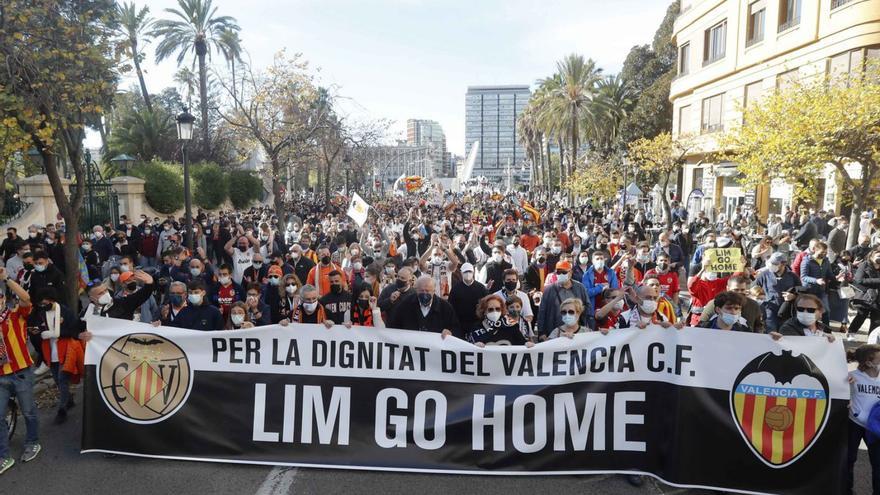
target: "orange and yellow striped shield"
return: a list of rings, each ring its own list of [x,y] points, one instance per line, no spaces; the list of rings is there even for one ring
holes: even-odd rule
[[[742,433],[749,441],[753,451],[773,467],[781,467],[793,461],[809,447],[821,429],[827,413],[828,399],[826,392],[820,388],[799,388],[775,385],[756,385],[744,381],[737,385],[731,397],[733,410],[738,426]]]

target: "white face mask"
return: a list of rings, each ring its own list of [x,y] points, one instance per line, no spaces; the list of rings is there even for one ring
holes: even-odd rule
[[[718,277],[716,272],[706,272],[705,275],[706,280],[711,281],[713,281],[717,279]]]
[[[570,275],[568,274],[558,274],[557,276],[557,280],[558,282],[563,284],[567,282],[568,282]]]
[[[110,292],[105,292],[105,293],[101,295],[97,301],[99,305],[104,306],[109,305],[112,301],[112,296],[108,293]]]
[[[202,294],[189,294],[188,299],[191,304],[198,305],[202,302]]]
[[[583,256],[578,258],[581,265],[585,265],[589,263],[589,257],[587,256]]]
[[[218,281],[223,285],[226,285],[230,283],[231,279],[229,276],[221,276],[223,277],[218,277]]]
[[[292,295],[296,293],[297,287],[294,285],[290,285],[292,286],[286,286],[285,288],[285,292],[288,294]]]
[[[356,262],[352,263],[352,268],[355,270],[361,270],[363,265],[362,266],[362,262]]]
[[[624,307],[624,300],[622,299],[618,301],[613,306],[616,311],[621,311]]]
[[[110,276],[111,281],[116,282],[118,281],[120,274],[116,273],[111,273]]]
[[[466,272],[462,273],[462,278],[464,282],[470,284],[474,279],[474,273],[472,272]]]
[[[312,313],[316,310],[317,306],[317,301],[314,302],[305,302],[304,301],[303,306],[306,312],[311,313]]]
[[[645,300],[641,302],[640,307],[643,312],[649,314],[653,314],[657,309],[658,305],[657,301],[651,300]]]
[[[496,322],[500,319],[501,315],[501,311],[490,311],[486,313],[486,318],[492,322]]]
[[[816,313],[802,312],[798,311],[796,314],[797,319],[802,325],[809,326],[813,325],[817,320]]]
[[[577,321],[577,317],[578,316],[574,315],[567,314],[562,316],[562,321],[564,325],[569,326],[574,325]]]
[[[233,324],[237,326],[240,326],[244,321],[245,315],[239,314],[232,314],[230,317]]]
[[[551,253],[556,254],[560,254],[562,249],[558,246],[553,246],[551,249]]]
[[[498,253],[492,255],[492,261],[498,263],[502,262],[503,258],[504,257],[500,254],[496,254]]]
[[[598,259],[593,261],[593,266],[594,270],[600,271],[604,269],[605,265],[605,260],[603,259]]]

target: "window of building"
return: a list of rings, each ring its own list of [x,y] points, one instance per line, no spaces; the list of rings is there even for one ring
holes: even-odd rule
[[[847,77],[850,76],[861,74],[866,70],[868,63],[876,64],[880,56],[880,48],[874,47],[860,48],[835,55],[828,59],[828,74],[833,84],[836,79],[839,84],[847,84]]]
[[[750,107],[749,106],[757,103],[761,97],[763,93],[763,81],[759,81],[752,83],[745,86],[744,96],[743,103],[743,109],[746,110]],[[745,116],[744,119],[745,122]]]
[[[723,130],[723,94],[721,94],[703,99],[702,106],[701,133],[710,133]]]
[[[854,0],[832,0],[831,7],[832,10],[842,6],[849,3],[853,1]]]
[[[693,169],[692,189],[701,189],[702,191],[703,185],[704,169],[701,167],[697,167]]]
[[[678,74],[683,75],[688,74],[689,70],[689,63],[690,43],[684,43],[679,49],[679,55]]]
[[[781,91],[786,90],[798,82],[799,78],[799,69],[794,69],[786,72],[780,73],[777,77],[777,89]]]
[[[678,129],[678,134],[680,135],[688,133],[691,128],[691,105],[681,106],[679,110]]]
[[[801,15],[801,0],[780,0],[779,17],[779,23],[778,32],[782,32],[799,24]]]
[[[704,36],[704,65],[707,65],[723,58],[726,52],[726,39],[727,21],[725,20],[705,31]]]
[[[746,47],[751,46],[763,40],[765,27],[766,0],[758,0],[750,4],[749,9],[746,43]]]

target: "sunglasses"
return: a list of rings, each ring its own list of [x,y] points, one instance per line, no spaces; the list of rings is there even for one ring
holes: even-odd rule
[[[499,307],[488,307],[486,308],[487,312],[494,311],[501,311],[501,308]]]
[[[574,310],[562,310],[559,312],[563,315],[575,315],[578,313]]]
[[[819,308],[798,307],[796,307],[797,312],[814,313],[819,310],[817,309]]]
[[[557,275],[566,275],[570,272],[566,271],[561,271],[557,270]]]

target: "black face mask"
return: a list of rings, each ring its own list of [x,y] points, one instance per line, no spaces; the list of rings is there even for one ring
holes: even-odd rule
[[[323,256],[322,258],[321,256],[320,262],[325,265],[326,265],[330,264],[331,260],[330,256]]]
[[[331,292],[335,294],[339,294],[342,293],[342,286],[337,284],[331,284]]]
[[[402,289],[406,287],[408,283],[402,280],[398,279],[397,281],[396,279],[396,285],[398,289]]]
[[[24,263],[23,265],[24,269],[29,270],[33,269],[34,267],[33,263]]]
[[[357,303],[359,308],[362,310],[366,310],[369,306],[369,300],[362,299],[358,299]]]
[[[137,283],[130,283],[126,285],[126,289],[133,292],[133,291],[137,290]]]
[[[511,292],[515,290],[517,286],[517,282],[515,281],[505,281],[504,284],[504,288],[509,292]]]
[[[546,260],[544,257],[540,257],[536,260],[538,264],[544,264]]]
[[[51,311],[53,307],[53,304],[51,303],[47,303],[49,304],[41,304],[39,308],[45,311]]]

